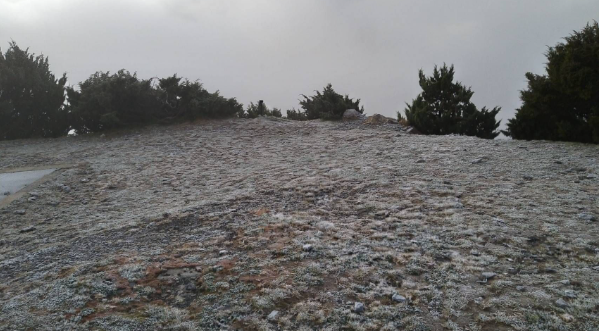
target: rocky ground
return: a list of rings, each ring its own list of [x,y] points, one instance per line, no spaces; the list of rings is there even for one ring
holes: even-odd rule
[[[599,146],[549,142],[491,141],[468,137],[408,135],[393,125],[378,126],[265,119],[244,119],[141,129],[131,132],[52,139],[0,142],[0,170],[71,163],[26,195],[0,208],[0,330],[438,330],[595,330],[599,329]]]

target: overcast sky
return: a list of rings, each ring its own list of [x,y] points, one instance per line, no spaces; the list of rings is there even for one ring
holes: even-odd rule
[[[114,71],[124,68],[138,73],[140,78],[165,77],[174,73],[192,80],[199,79],[209,91],[220,90],[223,96],[235,97],[244,104],[263,99],[268,106],[286,109],[298,106],[299,94],[310,94],[330,82],[337,91],[361,99],[368,114],[379,113],[392,116],[420,92],[417,73],[420,68],[430,74],[435,64],[455,64],[457,79],[475,90],[474,101],[478,106],[501,106],[500,119],[511,118],[519,104],[519,90],[526,87],[525,72],[543,73],[546,49],[590,21],[599,19],[599,0],[276,0],[0,0],[0,47],[5,51],[11,39],[35,53],[49,56],[51,68],[57,75],[66,71],[70,84],[76,84],[97,71]]]

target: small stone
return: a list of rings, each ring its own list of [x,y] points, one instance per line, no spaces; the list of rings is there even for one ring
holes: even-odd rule
[[[28,197],[28,202],[33,202],[37,200],[37,198],[35,197],[30,197],[29,199]]]
[[[359,302],[355,302],[354,307],[354,312],[359,313],[357,314],[364,312],[365,310],[365,305],[363,303]]]
[[[277,319],[279,315],[279,311],[273,310],[267,317],[267,318],[269,321],[273,321],[277,320]]]
[[[7,196],[11,194],[11,192],[10,191],[6,191],[2,194],[6,196]]]
[[[568,307],[568,303],[566,302],[562,299],[557,299],[555,303],[557,307],[563,308]]]
[[[228,251],[226,250],[221,250],[220,252],[219,250],[219,255],[224,255],[228,254]]]
[[[568,298],[572,298],[572,299],[577,297],[576,293],[572,290],[565,290],[564,292],[564,296]]]
[[[524,175],[522,178],[525,180],[529,181],[533,180],[533,177],[529,175]]]
[[[518,286],[517,285],[516,290],[520,292],[525,292],[526,290],[527,289],[523,286]]]
[[[403,303],[406,302],[406,298],[403,296],[396,293],[394,295],[393,293],[392,300],[395,302]]]
[[[56,200],[51,200],[47,202],[47,205],[53,206],[55,207],[59,205],[60,203],[60,201]]]
[[[496,275],[496,273],[492,272],[483,272],[481,275],[486,279],[488,280],[494,278]]]
[[[575,318],[571,315],[566,313],[562,314],[561,313],[560,317],[564,322],[569,323],[573,321],[574,319]]]
[[[303,244],[302,250],[306,252],[309,252],[313,250],[313,246],[310,244],[305,244],[304,246]]]
[[[562,280],[559,282],[563,285],[569,285],[570,283],[571,282],[567,279],[563,280]]]
[[[427,162],[423,159],[420,159],[415,162],[417,163],[423,163]]]
[[[599,266],[596,266],[592,268],[593,270],[598,271],[599,271]]]
[[[28,194],[32,197],[36,197],[36,198],[40,196],[40,193],[35,191],[31,192]]]
[[[25,215],[26,213],[26,211],[24,210],[17,210],[16,209],[15,214],[20,215]]]
[[[388,211],[382,210],[384,211],[378,211],[375,213],[375,217],[381,219],[379,218],[384,218],[390,215],[390,212]]]
[[[82,178],[80,182],[82,183],[86,183],[90,181],[88,180],[90,179],[84,178],[83,179]]]
[[[473,164],[479,164],[483,162],[483,159],[481,158],[477,158],[479,159],[476,159],[470,162]]]
[[[580,213],[579,215],[578,213],[578,218],[582,220],[589,221],[596,221],[596,217],[593,215],[586,213]]]
[[[35,230],[35,227],[33,226],[30,226],[20,229],[19,233],[25,233],[30,232]]]
[[[563,162],[559,160],[555,161],[555,164],[563,164]]]

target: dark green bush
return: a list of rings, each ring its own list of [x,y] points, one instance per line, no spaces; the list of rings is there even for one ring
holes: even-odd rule
[[[243,112],[243,106],[233,98],[228,99],[221,96],[218,91],[211,93],[204,89],[201,83],[184,80],[176,75],[158,80],[158,85],[154,86],[151,80],[142,80],[124,69],[115,74],[98,72],[85,81],[81,83],[79,92],[71,87],[67,89],[73,126],[79,133],[94,132],[105,130],[147,124],[162,121],[192,120],[198,118],[221,118],[235,116]]]
[[[282,117],[282,113],[281,113],[280,109],[276,108],[270,109],[260,100],[256,105],[252,101],[242,116],[242,117],[249,118],[255,118],[259,116],[265,116]]]
[[[15,42],[12,42],[4,55],[0,49],[0,140],[36,137],[55,137],[68,134],[69,126],[67,120],[67,113],[64,106],[66,74],[57,80],[49,69],[48,57],[38,56],[29,53],[28,49],[23,50],[19,48]]]
[[[598,23],[589,24],[580,31],[576,31],[570,36],[565,38],[565,43],[559,43],[554,47],[550,47],[547,53],[546,75],[525,74],[528,81],[528,88],[521,92],[522,107],[517,110],[515,118],[509,120],[505,134],[514,138],[530,140],[537,139],[571,141],[592,143],[599,143],[599,27]]]
[[[70,106],[71,123],[78,133],[96,132],[103,130],[119,128],[149,123],[153,122],[160,117],[161,105],[157,97],[157,92],[152,86],[151,80],[139,80],[135,74],[131,74],[124,69],[114,74],[97,72],[85,81],[79,84],[81,90],[77,91],[70,87],[67,90]]]
[[[186,79],[184,80],[174,75],[173,76],[159,80],[158,94],[163,105],[163,112],[162,116],[168,118],[184,118],[192,120],[198,118],[223,118],[237,116],[243,115],[243,105],[237,102],[235,98],[225,98],[220,95],[219,91],[212,93],[203,88],[202,84],[196,81],[192,82]]]
[[[293,120],[298,120],[302,121],[307,120],[307,117],[305,113],[295,109],[294,107],[293,109],[287,110],[287,118]]]
[[[439,69],[435,66],[432,77],[426,77],[421,69],[419,73],[419,83],[423,90],[405,110],[407,121],[419,131],[424,134],[434,134],[438,135],[449,134],[458,134],[490,139],[494,138],[500,133],[496,131],[500,123],[494,119],[500,110],[499,106],[489,111],[484,107],[480,111],[470,100],[474,92],[458,82],[453,83],[454,75],[454,66],[449,67],[445,65]]]
[[[290,114],[288,110],[288,118],[299,119],[317,119],[336,120],[341,119],[346,109],[354,109],[362,113],[364,112],[364,108],[359,105],[361,99],[353,100],[347,95],[344,96],[335,92],[331,84],[329,84],[323,89],[322,93],[319,91],[315,91],[316,95],[310,97],[303,95],[304,100],[300,100],[300,104],[303,110],[303,115],[299,115],[299,112],[294,111]]]

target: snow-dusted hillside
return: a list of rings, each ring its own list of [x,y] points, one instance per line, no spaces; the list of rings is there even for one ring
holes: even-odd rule
[[[597,330],[599,323],[599,146],[566,143],[483,140],[469,137],[408,135],[393,125],[371,126],[326,122],[297,122],[261,118],[253,120],[232,120],[142,129],[132,132],[53,139],[0,142],[0,170],[71,164],[25,195],[0,209],[0,330],[154,330],[219,330]]]

